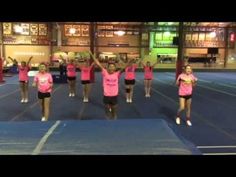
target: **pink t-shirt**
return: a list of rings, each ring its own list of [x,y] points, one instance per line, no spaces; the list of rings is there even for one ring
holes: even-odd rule
[[[138,66],[134,64],[130,66],[127,66],[125,69],[125,79],[128,80],[134,80],[135,78],[135,70],[137,67]]]
[[[76,77],[76,66],[73,64],[68,64],[67,67],[67,76],[70,77]]]
[[[90,80],[91,79],[90,76],[91,71],[92,67],[93,66],[87,66],[89,67],[83,66],[81,68],[81,80]]]
[[[177,79],[177,81],[178,79],[180,83],[179,88],[179,95],[182,96],[191,95],[192,93],[192,86],[193,82],[197,81],[197,78],[192,74],[186,75],[188,74],[183,73],[179,75]]]
[[[103,69],[102,72],[103,80],[103,84],[104,96],[117,96],[118,94],[119,85],[118,85],[121,72],[119,71],[112,73],[114,74],[110,74],[106,71],[108,70]]]
[[[144,66],[144,79],[153,79],[153,67],[149,66]]]
[[[30,67],[28,66],[23,67],[19,65],[18,67],[19,73],[19,81],[28,81],[29,80],[28,73],[30,69]]]
[[[50,92],[49,93],[53,90],[50,88],[50,84],[53,83],[52,75],[50,73],[46,73],[42,74],[43,73],[40,73],[36,74],[34,78],[34,82],[36,82],[38,86],[38,91],[44,93]]]

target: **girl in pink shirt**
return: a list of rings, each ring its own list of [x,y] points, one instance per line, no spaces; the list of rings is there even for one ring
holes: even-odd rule
[[[145,93],[145,97],[150,97],[151,86],[153,77],[153,69],[157,63],[156,61],[152,66],[149,61],[147,61],[145,66],[142,61],[141,64],[142,64],[144,71],[144,81]]]
[[[129,63],[126,64],[125,67],[118,71],[117,70],[115,63],[108,63],[108,66],[106,70],[97,59],[93,56],[91,52],[90,53],[95,63],[100,67],[102,71],[103,81],[103,95],[104,93],[103,101],[105,105],[105,109],[106,117],[109,119],[113,119],[114,121],[117,117],[117,107],[118,99],[117,101],[119,89],[119,80],[121,73],[124,69]]]
[[[85,64],[81,66],[80,65],[78,66],[81,71],[81,82],[83,86],[83,102],[88,102],[88,97],[90,92],[91,86],[90,87],[91,79],[91,71],[94,65],[94,61],[90,66],[89,64],[89,60],[87,59],[85,59]]]
[[[28,73],[30,70],[30,65],[29,67],[32,58],[34,57],[31,56],[28,61],[27,64],[25,61],[21,61],[21,65],[18,65],[19,76],[19,80],[21,96],[21,103],[27,103],[28,101],[28,86],[29,80]],[[18,63],[16,59],[13,59],[17,62],[15,63]],[[9,59],[14,60],[10,57],[7,58],[11,58]]]
[[[34,88],[36,85],[38,89],[38,96],[42,110],[42,117],[41,121],[47,121],[49,116],[50,108],[50,101],[53,84],[52,74],[51,76],[51,74],[47,72],[47,68],[45,64],[43,63],[42,62],[39,66],[39,73],[35,75],[33,84]]]
[[[192,73],[192,70],[190,65],[187,65],[183,68],[185,69],[184,72],[179,75],[176,81],[176,85],[179,86],[179,92],[178,90],[179,98],[179,108],[177,112],[176,123],[179,125],[181,120],[180,117],[181,112],[186,108],[186,117],[187,121],[186,122],[188,126],[191,126],[192,124],[190,120],[191,105],[192,97],[192,92],[193,86],[195,86],[197,79]]]
[[[133,91],[135,83],[135,79],[136,75],[135,76],[135,71],[137,67],[137,65],[134,60],[131,61],[134,61],[129,63],[131,64],[127,64],[129,65],[125,68],[125,77],[126,93],[126,102],[128,103],[132,103],[133,97]],[[137,62],[139,62],[138,60]]]
[[[73,97],[75,96],[76,88],[76,64],[74,64],[74,60],[72,58],[67,65],[67,79],[69,86],[69,97]]]

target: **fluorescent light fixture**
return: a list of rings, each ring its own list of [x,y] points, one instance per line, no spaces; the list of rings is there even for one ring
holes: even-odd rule
[[[113,33],[119,36],[123,36],[125,33],[125,31],[116,31]]]
[[[212,38],[216,37],[216,32],[211,32],[210,35],[211,39]]]
[[[70,34],[75,34],[76,29],[74,28],[70,28],[69,31]]]
[[[164,36],[170,36],[172,34],[168,31],[166,31],[165,33],[164,31]]]
[[[23,32],[23,28],[20,26],[19,25],[15,26],[15,29],[14,29],[16,33],[22,33]]]

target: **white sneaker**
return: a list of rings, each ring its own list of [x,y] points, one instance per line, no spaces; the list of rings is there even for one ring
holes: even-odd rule
[[[176,124],[179,125],[180,123],[180,118],[178,116],[176,119]]]
[[[129,103],[129,99],[127,98],[126,97],[126,102]]]
[[[186,122],[188,126],[192,126],[192,124],[190,120],[186,120],[188,121]]]
[[[84,102],[88,102],[88,98],[84,98],[83,101]]]
[[[46,121],[46,118],[44,117],[42,117],[41,121]]]
[[[132,99],[129,99],[129,103],[132,103]]]
[[[26,99],[25,98],[24,103],[28,103],[28,99]]]
[[[21,103],[24,103],[24,99],[23,100],[22,98]]]
[[[74,97],[75,97],[75,93],[72,93],[71,96]]]
[[[148,97],[148,94],[145,94],[145,97]]]
[[[73,96],[71,95],[73,94],[69,93],[69,97]]]

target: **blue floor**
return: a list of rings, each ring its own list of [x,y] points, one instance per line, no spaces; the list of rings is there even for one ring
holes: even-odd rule
[[[182,123],[179,127],[175,124],[174,120],[178,106],[178,96],[177,94],[178,88],[174,85],[175,73],[169,72],[157,72],[153,81],[152,90],[152,98],[144,98],[143,73],[137,73],[137,80],[134,92],[134,100],[132,104],[125,103],[125,94],[123,76],[120,80],[120,88],[118,120],[126,119],[130,120],[135,119],[134,122],[138,119],[144,120],[161,119],[165,121],[173,132],[186,144],[196,147],[203,153],[208,153],[229,152],[236,153],[236,120],[234,115],[236,115],[236,73],[230,73],[216,72],[212,73],[206,72],[196,72],[195,74],[199,79],[198,84],[194,91],[192,106],[192,127],[187,127],[185,123],[185,115],[182,116]],[[67,121],[80,120],[87,122],[87,120],[104,120],[105,122],[102,98],[101,74],[96,72],[96,82],[93,84],[89,103],[82,103],[82,87],[78,78],[77,89],[78,95],[74,98],[68,98],[68,88],[67,84],[55,84],[54,91],[52,98],[51,111],[50,120],[54,121],[59,120]],[[21,104],[17,76],[5,77],[6,83],[0,86],[0,117],[0,121],[6,121],[22,123],[26,123],[30,121],[40,122],[40,110],[37,101],[37,93],[35,89],[30,86],[30,102],[27,104]]]
[[[13,122],[2,122],[0,125],[0,154],[8,155],[11,154],[19,154],[54,155],[58,154],[63,155],[89,155],[93,154],[100,155],[151,155],[155,154],[162,155],[180,155],[201,154],[197,149],[186,144],[179,138],[175,134],[168,126],[164,120],[160,119],[134,119],[132,120],[119,120],[115,121],[95,120],[78,122],[80,121],[63,121],[58,123],[58,124],[53,131],[47,131],[54,124],[55,126],[55,121],[43,122],[30,121],[17,123]],[[49,135],[46,139],[42,137],[48,134]]]

